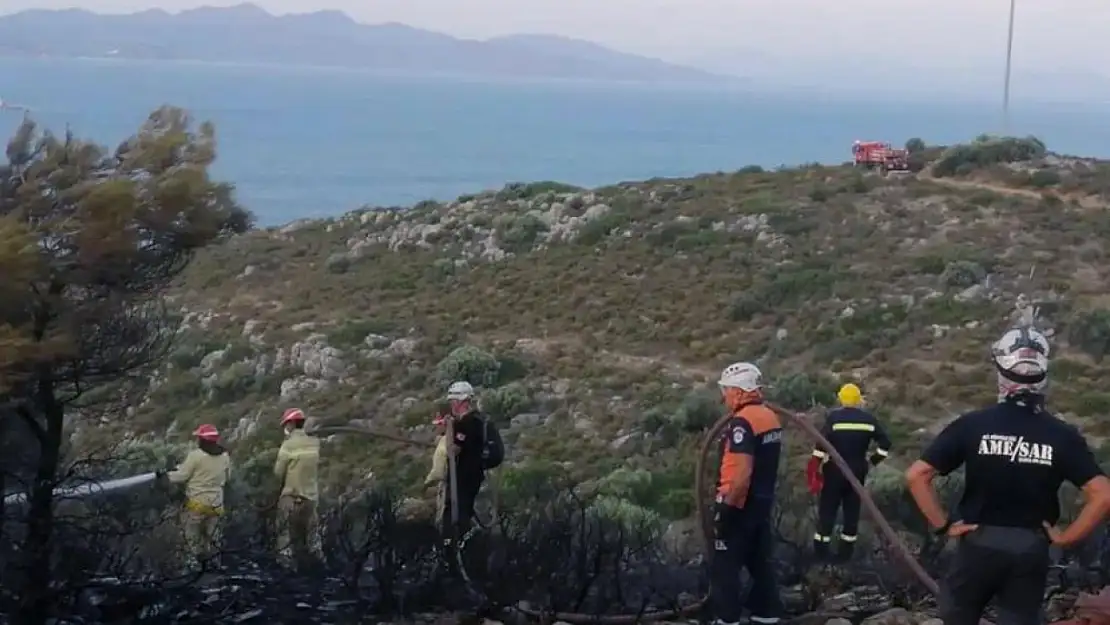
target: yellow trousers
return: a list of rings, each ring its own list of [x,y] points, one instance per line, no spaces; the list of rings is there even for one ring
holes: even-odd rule
[[[323,558],[319,527],[318,515],[316,502],[302,497],[282,496],[278,502],[277,537],[277,548],[282,555],[289,557],[302,557],[306,551],[319,558]]]
[[[216,554],[221,538],[220,531],[222,510],[195,501],[188,500],[181,514],[181,521],[187,554],[191,560],[198,561],[209,558]]]

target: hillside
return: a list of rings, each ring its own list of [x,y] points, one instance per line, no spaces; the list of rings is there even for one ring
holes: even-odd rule
[[[1013,140],[916,153],[918,175],[886,178],[841,167],[810,166],[771,172],[754,168],[681,180],[654,180],[586,190],[550,183],[517,184],[444,204],[427,202],[406,211],[367,209],[329,220],[305,221],[243,235],[197,259],[172,297],[185,319],[180,343],[146,401],[124,425],[133,432],[175,439],[199,422],[212,421],[228,431],[232,444],[262,472],[279,439],[277,414],[294,403],[328,423],[359,420],[381,431],[431,441],[430,418],[449,380],[464,375],[482,386],[483,405],[499,421],[510,446],[505,477],[566,470],[576,480],[644,479],[646,484],[633,499],[674,519],[690,514],[694,441],[718,411],[714,379],[722,366],[739,359],[757,360],[773,382],[776,400],[797,409],[829,404],[840,381],[859,380],[873,408],[890,424],[898,446],[894,467],[953,414],[993,398],[993,375],[986,358],[989,342],[1013,320],[1020,293],[1033,303],[1054,341],[1052,405],[1099,444],[1110,431],[1103,417],[1110,400],[1099,375],[1100,360],[1110,348],[1106,238],[1110,235],[1110,164],[1044,153],[1036,142]],[[356,489],[370,480],[397,482],[415,493],[427,459],[401,460],[424,451],[388,441],[337,437],[329,443],[324,478],[333,491]],[[804,456],[810,443],[792,437],[791,451]],[[85,434],[99,437],[111,428],[102,426]]]
[[[242,4],[230,7],[203,7],[172,14],[158,9],[123,15],[106,15],[78,9],[60,10],[29,10],[0,17],[0,54],[26,56],[101,57],[153,60],[181,60],[334,66],[413,74],[439,74],[511,78],[583,79],[670,83],[716,82],[736,80],[650,58],[617,52],[591,43],[547,35],[518,35],[479,41],[461,39],[400,24],[361,25],[343,12],[331,11],[274,16],[254,4]]]
[[[338,217],[254,231],[226,187],[187,167],[214,157],[211,127],[190,136],[185,112],[165,106],[107,162],[85,145],[43,142],[43,165],[10,168],[4,240],[8,320],[58,306],[31,281],[77,265],[70,306],[109,284],[133,298],[122,310],[106,298],[66,314],[105,321],[74,334],[91,341],[42,348],[5,326],[4,429],[0,492],[4,492],[0,577],[0,614],[31,614],[23,622],[46,623],[53,614],[100,614],[87,622],[120,623],[149,608],[156,620],[302,623],[308,608],[330,622],[424,611],[414,622],[475,622],[461,614],[443,621],[431,612],[473,610],[505,622],[598,622],[595,618],[698,606],[706,545],[693,512],[697,443],[721,412],[714,380],[724,364],[755,359],[769,376],[773,401],[817,418],[843,380],[857,380],[895,439],[894,457],[868,477],[867,488],[890,525],[887,538],[926,568],[912,577],[900,557],[886,555],[873,525],[864,525],[853,559],[838,567],[815,566],[810,552],[813,498],[798,479],[812,443],[790,426],[773,524],[776,565],[788,613],[806,623],[925,624],[933,606],[918,588],[944,567],[946,556],[907,497],[901,472],[923,441],[956,413],[995,398],[988,343],[1015,320],[1034,321],[1053,338],[1051,407],[1083,430],[1104,460],[1110,456],[1100,367],[1110,345],[1104,238],[1110,233],[1110,163],[1050,153],[1037,139],[981,137],[966,145],[935,147],[910,139],[910,174],[883,176],[840,165],[741,171],[582,189],[543,181],[405,209],[365,209]],[[503,431],[509,454],[479,501],[482,530],[460,541],[472,580],[447,593],[430,492],[420,484],[430,464],[431,418],[449,382],[463,377],[479,386],[481,404]],[[327,558],[292,570],[273,560],[279,522],[272,468],[281,435],[277,417],[293,404],[304,408],[315,426],[344,426],[322,433],[321,532]],[[181,459],[196,424],[218,424],[232,457],[219,568],[181,572],[178,493],[150,472]],[[43,257],[16,227],[23,211],[35,218],[78,187],[83,191],[81,243],[42,270],[25,259]],[[1104,536],[1069,555],[1045,588],[1052,618],[1070,615],[1077,591],[1105,579]],[[144,183],[130,196],[112,179],[98,187],[62,174],[103,162]],[[135,246],[114,209],[140,213],[127,201],[152,201],[134,221],[170,229]],[[41,379],[62,380],[55,366],[77,371],[69,406],[56,402]],[[53,518],[55,558],[35,557],[43,536],[20,528]],[[43,497],[55,480],[97,492],[80,500]],[[162,309],[132,306],[153,290],[182,323],[168,326]],[[8,150],[13,162],[27,157],[34,128],[27,124]],[[37,243],[62,241],[74,221],[57,218]],[[138,475],[122,489],[99,488],[83,480]],[[104,271],[121,249],[132,255],[127,273]],[[160,243],[204,249],[181,275],[183,252]],[[28,388],[51,413],[40,420],[27,407]],[[959,474],[940,482],[942,497],[951,502]],[[1075,514],[1075,492],[1063,496],[1065,520]],[[177,336],[167,358],[160,349],[166,336]],[[26,361],[41,383],[27,384]]]

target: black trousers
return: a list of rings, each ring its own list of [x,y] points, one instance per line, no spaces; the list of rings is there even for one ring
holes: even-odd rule
[[[715,618],[725,623],[739,623],[744,606],[751,611],[750,619],[753,624],[777,624],[783,610],[772,559],[774,540],[770,518],[770,501],[751,510],[743,510],[720,504],[716,504],[714,529],[715,547],[710,569],[710,599]],[[745,568],[753,581],[746,602],[742,601],[741,573]]]
[[[818,508],[817,536],[815,540],[828,543],[831,539],[838,512],[843,513],[841,539],[848,542],[854,542],[858,534],[861,509],[861,500],[838,468],[829,465],[824,472],[824,484],[820,493]],[[857,470],[856,476],[862,484],[866,478],[866,470]]]
[[[978,625],[986,606],[993,600],[998,614],[997,625],[1037,625],[1042,622],[1043,596],[1050,563],[1049,540],[1042,530],[981,525],[978,529],[960,538],[955,557],[942,583],[939,605],[941,617],[945,625]]]

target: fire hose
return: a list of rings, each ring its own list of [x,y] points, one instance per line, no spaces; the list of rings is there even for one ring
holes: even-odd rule
[[[883,537],[888,548],[932,594],[936,595],[939,591],[938,585],[918,562],[876,505],[869,492],[857,478],[844,458],[806,417],[793,413],[773,404],[765,404],[787,423],[798,426],[809,438],[826,452],[859,497],[864,509]],[[706,499],[708,491],[705,481],[705,462],[731,417],[726,415],[716,422],[703,440],[698,460],[695,487],[698,521],[702,530],[707,554],[712,552],[713,529],[705,515],[710,506]]]
[[[882,515],[864,487],[854,476],[843,458],[807,419],[776,406],[769,405],[784,421],[796,425],[812,439],[827,450],[832,460],[842,471],[855,491],[859,494],[865,510],[878,527],[894,553],[932,593],[937,593],[937,585],[917,562]],[[657,621],[682,616],[701,609],[709,598],[704,597],[688,605],[666,610],[657,610],[640,613],[602,616],[582,613],[564,612],[551,613],[516,605],[516,610],[531,618],[542,621],[559,620],[575,625],[591,623],[598,625],[632,625],[636,623]],[[710,508],[709,493],[706,482],[706,463],[729,420],[727,416],[717,421],[703,437],[696,466],[695,496],[698,524],[702,528],[706,559],[712,556],[712,530],[705,513]],[[434,447],[434,443],[419,441],[402,436],[353,425],[322,425],[309,431],[314,435],[353,434],[373,437],[424,448]],[[81,485],[56,491],[59,496],[82,497],[93,494],[134,487],[154,480],[154,473],[149,473],[129,478]],[[448,454],[451,499],[452,503],[451,516],[453,527],[458,521],[457,492],[453,454]],[[5,495],[5,503],[22,503],[27,498],[24,493]],[[460,570],[470,582],[459,557]],[[843,615],[827,614],[829,618]]]
[[[808,418],[773,404],[767,404],[785,423],[797,426],[805,435],[825,451],[860,498],[863,509],[878,529],[892,555],[902,562],[932,595],[940,594],[938,584],[918,562],[876,505],[869,492],[855,476],[847,462]],[[687,605],[667,610],[656,610],[635,614],[600,615],[569,612],[549,612],[528,608],[521,604],[513,607],[525,616],[543,623],[561,621],[574,625],[633,625],[685,616],[702,609],[709,599],[707,595]],[[727,415],[718,420],[703,436],[695,468],[695,502],[698,525],[702,531],[706,560],[713,556],[713,529],[706,514],[710,507],[710,490],[706,481],[706,461],[714,455],[716,446],[731,417]],[[1110,625],[1110,589],[1097,595],[1081,594],[1076,605],[1081,617],[1092,625]],[[328,426],[315,429],[313,433],[351,433],[373,436],[417,446],[429,447],[433,444],[354,426]],[[448,454],[450,487],[453,502],[457,493],[453,455]],[[462,563],[461,545],[455,550],[460,571],[468,584],[473,584]],[[451,512],[452,523],[458,523],[458,505],[453,503]],[[824,619],[850,615],[830,612],[817,614]],[[804,615],[794,621],[801,623],[814,615]],[[990,621],[981,618],[980,625],[991,625]]]
[[[766,404],[787,423],[798,426],[807,436],[824,449],[858,495],[865,511],[878,528],[890,550],[931,593],[938,594],[938,585],[917,561],[875,504],[869,493],[854,475],[846,461],[806,417],[793,413],[773,404]],[[542,622],[562,621],[575,625],[630,625],[679,617],[701,609],[709,599],[705,596],[689,605],[667,610],[656,610],[637,614],[601,615],[567,612],[547,612],[528,608],[518,604],[515,609],[524,615]],[[706,514],[710,507],[709,490],[706,480],[706,464],[731,417],[726,415],[713,424],[702,440],[695,470],[695,501],[698,525],[702,531],[706,559],[713,556],[713,529]],[[56,489],[55,494],[62,497],[78,497],[131,488],[155,480],[154,472],[127,478]],[[344,425],[326,425],[313,428],[310,433],[314,435],[353,434],[375,437],[424,448],[434,447],[434,443],[419,441],[358,426]],[[453,527],[459,518],[453,454],[448,453],[450,488],[452,504],[451,515]],[[1110,602],[1110,596],[1082,595],[1081,599],[1091,611],[1101,614],[1102,604]],[[18,504],[26,501],[26,493],[5,494],[4,503]],[[459,555],[459,567],[469,584],[469,579]],[[832,617],[844,615],[831,613],[823,616]],[[452,431],[449,423],[447,435]]]
[[[938,585],[917,561],[882,514],[866,489],[855,477],[846,461],[808,419],[772,404],[768,404],[785,422],[796,425],[812,440],[826,450],[834,463],[844,473],[853,489],[859,496],[866,512],[879,529],[890,549],[931,593],[938,594]],[[713,529],[706,514],[710,507],[709,490],[706,481],[706,461],[711,455],[731,417],[726,415],[717,421],[703,437],[695,470],[695,502],[698,524],[702,531],[706,559],[711,558],[713,553]],[[688,605],[669,610],[654,611],[635,615],[598,616],[587,614],[562,612],[551,614],[537,611],[521,609],[524,614],[537,619],[554,619],[575,625],[591,623],[601,625],[631,625],[635,623],[663,620],[687,615],[701,609],[708,600],[706,596]],[[841,614],[828,614],[824,617],[846,616]]]
[[[56,499],[83,498],[88,496],[102,494],[131,488],[153,482],[156,478],[156,474],[152,472],[125,478],[103,481],[89,482],[73,486],[55,488],[52,496]],[[25,504],[28,500],[28,493],[20,492],[5,495],[3,501],[4,505]]]

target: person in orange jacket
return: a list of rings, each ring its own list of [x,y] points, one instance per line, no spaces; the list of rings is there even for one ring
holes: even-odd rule
[[[753,363],[737,362],[724,369],[718,382],[723,401],[731,416],[721,444],[721,463],[714,512],[714,550],[710,562],[710,599],[716,625],[738,625],[744,607],[750,609],[749,621],[755,625],[774,625],[780,622],[783,607],[772,558],[775,539],[771,519],[775,498],[778,468],[782,451],[782,428],[777,414],[763,403],[763,375]],[[741,574],[746,568],[753,582],[744,606],[741,591]]]

